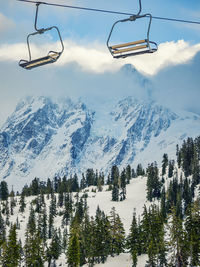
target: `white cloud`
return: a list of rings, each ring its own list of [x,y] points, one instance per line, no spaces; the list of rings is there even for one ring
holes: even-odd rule
[[[59,64],[64,65],[70,63],[75,62],[84,70],[98,73],[102,73],[106,71],[112,71],[110,72],[116,71],[124,64],[123,61],[119,62],[121,61],[116,62],[105,48],[103,45],[95,44],[94,43],[93,47],[81,46],[73,42],[65,41],[66,52],[64,54]]]
[[[107,71],[112,72],[116,71],[123,65],[129,63],[135,66],[135,68],[147,75],[154,75],[167,66],[176,65],[185,63],[192,59],[199,50],[200,52],[200,44],[191,45],[183,40],[180,40],[176,42],[168,42],[160,44],[157,52],[153,54],[149,54],[134,57],[130,57],[126,59],[113,59],[109,52],[104,45],[94,43],[93,46],[82,45],[69,40],[64,40],[65,49],[63,54],[56,65],[62,67],[72,63],[77,63],[83,71],[98,73],[102,73]],[[0,46],[0,61],[7,61],[5,60],[17,61],[20,59],[28,59],[28,54],[27,45],[24,43],[17,43],[19,44],[5,45]],[[50,50],[59,49],[59,42],[55,45],[51,44],[45,44],[40,47],[35,45],[31,46],[35,57],[46,55],[48,46]]]
[[[13,21],[9,19],[1,13],[0,14],[0,33],[3,32],[4,32],[13,28],[14,28],[15,25]]]
[[[17,43],[19,44],[14,44],[10,45],[6,44],[0,46],[0,61],[8,61],[8,60],[12,61],[16,61],[21,57],[26,57],[27,55],[26,51],[27,49],[27,45],[23,43]]]
[[[130,59],[129,62],[135,66],[139,71],[144,72],[144,73],[149,75],[153,75],[157,73],[162,69],[168,66],[176,65],[185,63],[192,59],[195,55],[196,53],[200,51],[200,44],[192,45],[191,45],[183,40],[180,40],[176,42],[168,42],[160,44],[157,52],[153,53],[155,54],[144,55]]]

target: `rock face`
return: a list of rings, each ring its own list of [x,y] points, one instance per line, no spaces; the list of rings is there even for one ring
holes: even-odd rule
[[[82,102],[74,103],[69,99],[65,99],[61,102],[57,103],[45,97],[29,97],[20,102],[17,106],[15,111],[7,120],[0,131],[0,178],[6,178],[10,184],[15,184],[17,180],[21,185],[31,180],[36,176],[44,179],[56,175],[61,175],[84,171],[88,168],[92,168],[100,170],[108,170],[112,164],[116,164],[122,167],[128,164],[134,164],[141,158],[141,163],[145,159],[150,162],[156,160],[163,152],[170,153],[172,144],[174,152],[176,144],[188,136],[196,136],[199,134],[198,130],[200,125],[198,116],[190,113],[181,113],[181,115],[173,112],[166,108],[159,106],[152,102],[143,103],[136,100],[131,97],[126,98],[118,102],[112,110],[105,111],[106,116],[99,116],[96,112],[89,110]]]
[[[93,119],[93,113],[89,112],[84,105],[80,103],[74,104],[68,99],[59,105],[44,97],[40,97],[36,98],[28,98],[18,104],[14,113],[10,116],[5,124],[2,128],[0,134],[0,144],[1,156],[0,170],[2,179],[14,174],[18,176],[28,176],[31,172],[36,170],[33,175],[40,174],[39,168],[43,165],[42,175],[47,171],[46,166],[50,166],[55,172],[66,169],[74,164],[90,134],[90,130]],[[56,164],[61,164],[64,160],[65,164],[59,170]],[[50,160],[48,163],[45,161]],[[37,167],[37,161],[39,164]]]

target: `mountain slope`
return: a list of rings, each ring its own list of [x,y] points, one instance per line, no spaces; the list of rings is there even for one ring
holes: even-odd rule
[[[188,136],[196,136],[199,134],[200,118],[195,114],[183,112],[179,113],[175,113],[164,107],[156,105],[154,102],[144,102],[138,101],[132,97],[128,97],[120,101],[112,108],[105,109],[100,113],[89,110],[82,102],[73,103],[70,99],[64,99],[60,102],[53,101],[48,98],[42,97],[29,97],[20,102],[17,106],[15,111],[8,119],[0,131],[0,172],[1,178],[5,178],[10,185],[14,184],[17,188],[33,179],[36,176],[42,179],[46,179],[55,175],[64,175],[76,172],[80,173],[89,168],[108,171],[112,164],[116,164],[121,167],[125,167],[128,164],[147,163],[161,158],[163,153],[168,153],[174,155],[175,145]]]
[[[44,97],[38,97],[36,98],[27,98],[18,104],[14,113],[9,118],[1,130],[0,136],[1,158],[0,168],[2,178],[13,177],[21,177],[25,178],[37,175],[40,177],[44,174],[48,176],[54,175],[61,167],[65,173],[66,164],[70,157],[70,163],[73,167],[74,162],[78,156],[79,151],[81,150],[84,143],[87,139],[90,132],[93,114],[86,110],[85,106],[81,103],[74,104],[68,99],[59,105]],[[51,173],[51,167],[53,167],[53,173]],[[29,180],[24,179],[23,183]]]

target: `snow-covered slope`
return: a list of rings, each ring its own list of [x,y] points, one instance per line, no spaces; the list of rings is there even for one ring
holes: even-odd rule
[[[72,103],[68,98],[59,104],[53,103],[50,99],[43,97],[29,98],[24,100],[18,104],[14,113],[10,116],[5,124],[2,128],[0,134],[0,146],[1,154],[0,169],[2,178],[7,178],[8,182],[15,184],[15,180],[12,181],[13,177],[20,177],[23,184],[28,181],[33,176],[45,177],[51,176],[58,172],[63,173],[67,173],[67,169],[75,165],[75,161],[78,157],[89,135],[92,122],[93,114],[88,111],[82,103]]]
[[[127,164],[148,163],[162,158],[162,153],[169,153],[169,156],[174,156],[176,144],[182,142],[182,140],[188,136],[195,137],[199,135],[200,123],[200,116],[191,113],[181,112],[173,112],[166,108],[155,104],[154,102],[144,102],[138,101],[132,97],[128,97],[100,112],[96,112],[87,108],[83,103],[79,102],[75,103],[68,99],[64,99],[58,102],[53,101],[45,97],[29,97],[20,102],[17,106],[15,112],[11,115],[3,126],[0,131],[0,179],[5,178],[9,185],[14,185],[15,190],[20,188],[31,180],[36,176],[44,180],[55,175],[61,175],[84,171],[88,168],[92,168],[100,170],[109,171],[111,165],[116,164],[120,167],[125,167]]]
[[[87,192],[88,197],[87,200],[89,215],[91,216],[95,216],[97,207],[104,211],[106,215],[109,215],[112,207],[115,207],[117,213],[120,217],[122,221],[127,235],[129,234],[130,227],[134,210],[134,208],[139,217],[143,212],[144,203],[147,207],[150,206],[150,202],[146,201],[146,177],[138,177],[131,180],[127,187],[127,199],[121,202],[115,202],[111,201],[111,191],[107,191],[108,186],[103,186],[103,192],[92,192],[93,187],[86,188],[84,191]],[[20,225],[19,229],[17,229],[17,238],[21,240],[23,247],[25,243],[25,234],[28,220],[30,212],[30,208],[32,201],[38,197],[34,196],[25,197],[26,208],[24,212],[19,212],[20,202],[20,196],[15,197],[16,205],[13,209],[13,214],[10,214],[9,221],[14,224],[18,221]],[[109,257],[105,264],[97,264],[94,266],[109,267],[107,266],[120,267],[132,267],[130,253],[123,253],[119,255],[114,257]],[[63,210],[63,207],[57,207],[57,213],[54,219],[54,225],[55,229],[61,229],[62,235],[64,229],[62,225],[62,213],[59,212]],[[58,260],[56,262],[57,266],[66,266],[67,259],[65,253],[62,253]],[[143,255],[138,257],[138,267],[143,267],[147,259],[147,255]],[[47,209],[47,216],[49,216],[49,210],[51,199],[51,197],[48,199],[46,194],[44,197]],[[82,192],[78,194],[80,197],[84,194]],[[55,194],[57,201],[58,203],[58,194]],[[7,225],[7,235],[10,228]],[[74,200],[77,193],[73,193]],[[6,215],[2,215],[5,221],[6,219]],[[48,266],[47,261],[44,266],[46,267]],[[38,214],[36,212],[36,219],[38,218]],[[84,267],[88,267],[88,265],[84,265]]]
[[[119,166],[124,166],[127,164],[132,164],[136,155],[144,150],[148,147],[150,140],[154,137],[158,137],[162,132],[166,132],[173,122],[178,119],[178,116],[174,113],[167,109],[157,105],[152,102],[147,103],[134,100],[131,96],[120,101],[109,114],[103,118],[105,125],[106,123],[105,132],[101,131],[101,135],[97,136],[96,134],[90,136],[87,142],[87,145],[83,155],[85,155],[82,159],[81,165],[85,165],[88,160],[93,168],[98,168],[110,166],[113,164],[117,164]]]

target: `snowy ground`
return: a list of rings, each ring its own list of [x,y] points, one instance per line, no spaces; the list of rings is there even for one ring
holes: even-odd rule
[[[94,217],[98,204],[100,208],[100,209],[104,211],[107,215],[110,212],[112,207],[115,207],[116,211],[119,215],[124,225],[124,227],[126,231],[126,233],[128,233],[132,220],[133,212],[135,208],[136,210],[136,214],[138,215],[142,214],[144,204],[148,204],[146,200],[146,177],[138,177],[140,178],[136,178],[132,179],[129,185],[127,185],[127,197],[125,201],[119,202],[115,202],[111,201],[111,191],[107,191],[94,193],[90,193],[88,198],[87,201],[89,208],[89,214]]]
[[[132,265],[131,258],[129,253],[122,253],[118,256],[113,257],[109,256],[105,264],[96,264],[95,267],[132,267]],[[147,259],[147,255],[142,255],[138,257],[138,260],[137,267],[145,267],[145,266]],[[66,261],[65,255],[63,253],[57,261],[56,260],[57,266],[67,266]],[[88,267],[87,263],[86,265],[83,265],[83,267]],[[49,266],[46,263],[45,267]]]
[[[139,177],[131,180],[130,184],[127,187],[127,199],[121,202],[115,202],[111,201],[111,191],[107,191],[107,186],[104,186],[102,192],[92,192],[93,187],[88,188],[84,190],[88,192],[87,204],[88,202],[89,212],[90,216],[94,216],[98,205],[108,216],[110,212],[112,207],[115,207],[116,211],[119,215],[124,225],[125,230],[128,235],[132,219],[134,209],[136,209],[137,216],[141,215],[143,211],[144,203],[148,206],[150,205],[146,200],[146,177]],[[14,209],[14,214],[10,216],[10,222],[14,223],[17,219],[17,216],[20,224],[20,228],[18,231],[18,238],[20,238],[23,245],[25,240],[25,231],[29,215],[30,209],[30,204],[32,200],[37,196],[25,197],[26,204],[26,208],[24,213],[19,213],[19,197],[17,197],[17,205]],[[122,253],[121,255],[114,257],[109,257],[105,264],[98,264],[94,266],[101,267],[131,267],[131,261],[130,254],[126,253]],[[65,254],[62,254],[56,262],[57,266],[67,266]],[[138,267],[144,267],[147,258],[146,255],[138,257]],[[56,229],[57,228],[61,227],[62,216],[57,215],[54,221]],[[49,210],[50,198],[49,201],[45,196],[45,201],[47,205],[47,213]]]
[[[132,267],[131,258],[130,259],[130,254],[124,253],[123,253],[118,256],[114,257],[109,257],[106,263],[104,264],[98,264],[94,266],[96,267]],[[144,267],[147,259],[147,256],[145,255],[143,255],[138,257],[138,262],[137,266],[140,267]],[[84,265],[84,267],[88,266],[86,265]]]

